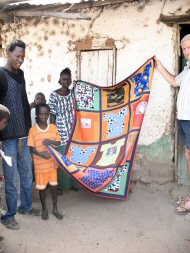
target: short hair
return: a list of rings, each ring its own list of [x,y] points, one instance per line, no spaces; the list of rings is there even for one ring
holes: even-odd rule
[[[44,103],[40,103],[36,105],[36,117],[38,115],[41,108],[43,107],[47,108],[50,113],[50,108],[48,104]]]
[[[181,46],[182,44],[182,43],[186,41],[190,41],[190,34],[188,34],[184,36],[181,40]]]
[[[69,75],[71,78],[71,70],[68,68],[66,68],[62,70],[60,74],[60,76],[64,74]]]
[[[41,92],[39,92],[35,94],[35,98],[38,96],[43,96],[45,100],[45,95]]]
[[[9,45],[7,47],[7,51],[12,52],[14,51],[16,47],[20,47],[24,49],[26,48],[26,45],[23,41],[19,40],[15,40],[11,41]]]
[[[9,118],[10,114],[10,112],[8,108],[1,104],[0,105],[0,120],[4,119],[5,118]]]

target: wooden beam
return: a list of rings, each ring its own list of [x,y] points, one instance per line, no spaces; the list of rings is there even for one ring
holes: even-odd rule
[[[87,8],[99,7],[103,7],[108,5],[112,5],[126,3],[126,2],[130,3],[139,2],[140,4],[141,0],[105,0],[103,1],[91,1],[75,3],[75,4],[71,9],[71,10],[75,10]],[[67,4],[67,3],[61,6],[57,6],[57,7],[55,5],[55,8],[61,8],[64,10],[63,8],[67,8],[72,4]]]
[[[14,4],[18,3],[18,1],[14,0],[0,0],[0,9],[1,9],[10,4]],[[24,0],[19,0],[19,2],[21,2],[26,1]]]
[[[131,3],[135,2],[139,3],[143,0],[117,0],[91,1],[83,2],[72,4],[64,3],[66,4],[54,3],[56,4],[37,5],[33,5],[28,3],[23,4],[21,3],[18,5],[10,5],[6,4],[6,2],[7,0],[0,0],[0,2],[2,1],[4,4],[0,7],[2,8],[0,11],[1,12],[7,11],[7,13],[11,11],[23,10],[32,11],[36,10],[37,11],[41,11],[44,9],[46,9],[46,11],[57,11],[55,12],[63,11],[68,8],[71,8],[72,11],[77,11],[80,9],[90,8],[95,7],[103,7],[108,5],[112,5],[126,3]],[[11,2],[16,2],[16,0],[9,0]],[[25,0],[19,0],[19,2],[23,1]]]
[[[103,1],[97,1],[81,2],[80,4],[80,2],[77,4],[75,4],[79,6],[78,7],[82,6],[91,7],[99,7],[107,5],[121,4],[125,2],[131,3],[136,2],[141,2],[141,0],[105,0]]]
[[[18,0],[20,1],[16,0],[0,0],[0,4],[7,4],[5,5],[10,4],[14,4],[19,2],[23,2],[27,0]]]
[[[185,23],[190,22],[190,14],[178,15],[179,16],[174,15],[166,16],[162,14],[161,13],[159,20],[164,23],[169,24],[174,24]]]
[[[43,16],[48,17],[54,17],[64,19],[71,19],[75,20],[79,19],[86,20],[91,20],[91,17],[90,17],[83,13],[71,13],[63,12],[45,11],[17,11],[13,12],[8,12],[0,13],[0,17],[4,17],[8,16],[13,15],[17,17],[39,17]]]

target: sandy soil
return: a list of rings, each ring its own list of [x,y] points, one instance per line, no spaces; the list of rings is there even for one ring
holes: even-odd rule
[[[171,198],[171,194],[164,190],[154,190],[136,184],[127,201],[121,201],[97,198],[88,193],[81,190],[77,192],[68,191],[63,194],[63,196],[59,196],[59,207],[61,211],[66,211],[66,216],[62,221],[58,221],[51,213],[52,208],[50,194],[47,199],[50,216],[48,221],[44,221],[39,217],[16,215],[16,219],[21,227],[18,231],[7,230],[4,226],[0,225],[0,233],[4,236],[3,253],[95,253],[169,253],[190,253],[190,214],[183,216],[176,215],[174,211],[174,202]],[[35,193],[34,202],[34,208],[40,208],[40,203]]]

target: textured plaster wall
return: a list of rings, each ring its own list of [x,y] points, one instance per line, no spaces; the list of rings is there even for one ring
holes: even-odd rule
[[[4,48],[10,40],[18,38],[26,42],[27,46],[25,63],[23,65],[27,86],[29,101],[33,101],[35,93],[41,91],[45,93],[47,100],[51,91],[59,87],[58,82],[60,71],[66,67],[70,67],[73,74],[73,80],[77,75],[77,66],[76,49],[77,41],[85,41],[87,48],[95,46],[102,40],[104,41],[108,39],[117,47],[116,80],[117,82],[121,81],[142,65],[146,60],[155,54],[172,73],[176,73],[176,50],[177,28],[169,26],[158,22],[159,16],[163,11],[166,16],[170,11],[170,5],[173,13],[183,12],[189,8],[189,1],[160,1],[153,0],[144,6],[139,7],[137,3],[133,4],[125,3],[121,5],[108,6],[103,8],[97,8],[82,10],[92,17],[92,21],[78,21],[64,20],[53,18],[29,18],[15,19],[15,23],[8,23],[3,25],[1,34]],[[157,71],[155,71],[150,99],[139,140],[140,154],[137,160],[141,163],[142,157],[141,152],[145,154],[149,160],[154,162],[159,160],[170,167],[173,156],[173,123],[175,116],[173,112],[174,104],[174,91],[170,86]],[[152,154],[159,149],[160,151],[160,159]],[[162,149],[165,138],[167,138],[166,149]]]

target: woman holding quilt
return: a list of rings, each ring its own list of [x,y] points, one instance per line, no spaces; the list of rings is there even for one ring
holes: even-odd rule
[[[65,68],[65,69],[61,71],[60,76],[59,83],[61,86],[61,88],[54,91],[50,94],[49,102],[50,110],[50,122],[51,124],[55,124],[58,129],[61,139],[61,145],[57,149],[60,153],[64,154],[66,147],[72,131],[72,127],[74,119],[74,96],[73,92],[69,87],[71,86],[72,80],[71,75],[71,71],[69,68]],[[62,194],[64,190],[68,189],[75,190],[76,192],[77,188],[74,186],[74,182],[70,176],[69,176],[59,168],[58,171],[58,194]]]

